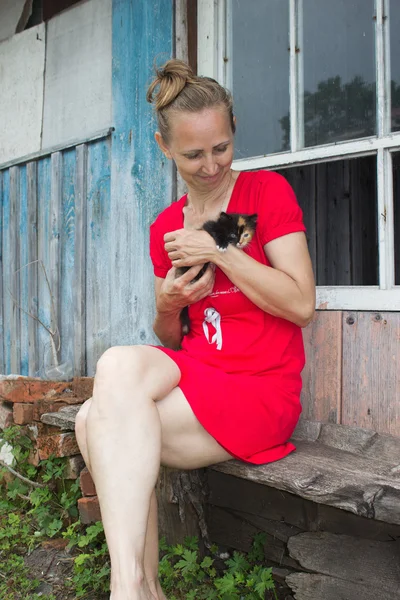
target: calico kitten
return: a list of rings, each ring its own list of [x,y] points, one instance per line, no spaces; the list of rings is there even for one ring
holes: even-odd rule
[[[253,238],[255,233],[257,218],[257,214],[250,215],[237,213],[229,213],[221,212],[217,220],[209,220],[204,223],[202,229],[206,231],[212,236],[216,243],[218,249],[222,252],[227,250],[229,244],[232,244],[241,249],[245,248],[249,244]],[[184,307],[181,312],[180,317],[183,335],[186,335],[190,329],[190,320],[188,314],[188,307]],[[196,281],[204,274],[210,263],[209,262],[204,264],[202,268],[193,280]],[[190,267],[180,267],[176,269],[176,277],[180,276],[187,271]]]

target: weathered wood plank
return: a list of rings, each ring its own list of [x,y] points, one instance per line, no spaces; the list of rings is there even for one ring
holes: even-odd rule
[[[315,275],[317,271],[316,253],[317,247],[316,216],[316,165],[304,165],[306,166],[294,167],[278,170],[276,171],[284,176],[294,189],[299,203],[303,211],[303,218],[306,229],[306,237]]]
[[[28,222],[28,202],[27,179],[27,169],[25,165],[19,166],[19,179],[18,202],[19,206],[18,223],[19,264],[19,271],[15,274],[19,281],[19,287],[20,291],[19,302],[20,339],[18,340],[20,348],[20,364],[17,372],[26,376],[29,374],[29,322],[32,318],[28,316],[29,308],[29,292],[28,275],[29,267],[27,266],[29,261]]]
[[[110,247],[111,232],[110,227],[111,216],[110,191],[110,139],[99,141],[89,145],[88,150],[87,185],[87,226],[86,238],[87,242],[86,261],[86,304],[85,308],[86,330],[86,373],[94,376],[97,361],[101,355],[111,344],[111,327],[110,323],[112,290],[111,283],[111,270]]]
[[[318,575],[306,573],[292,573],[286,577],[286,582],[295,594],[296,600],[375,600],[382,598],[380,585],[378,581],[375,586],[362,586],[346,581],[322,575]],[[391,593],[385,592],[384,600],[398,600],[398,592]]]
[[[4,350],[4,312],[3,308],[4,294],[4,281],[3,258],[3,217],[4,195],[4,188],[3,183],[4,173],[0,170],[0,373],[5,374]]]
[[[113,297],[111,308],[111,344],[136,344],[157,342],[152,327],[154,312],[153,274],[148,250],[149,238],[149,226],[159,212],[171,202],[171,190],[172,180],[170,163],[163,158],[154,140],[156,124],[151,108],[145,99],[146,87],[151,78],[154,56],[172,56],[173,3],[167,0],[158,0],[151,2],[136,2],[132,0],[113,0],[113,110],[115,129],[112,141],[111,212],[109,253],[111,257],[111,286]],[[137,63],[140,56],[140,68],[132,70],[132,65]]]
[[[207,469],[208,478],[207,485],[209,492],[208,503],[212,506],[216,506],[229,512],[234,511],[246,513],[246,517],[250,522],[253,516],[284,523],[294,526],[303,531],[326,531],[339,534],[346,534],[373,540],[390,541],[400,536],[400,525],[389,524],[358,516],[352,513],[332,507],[310,501],[280,490],[213,470]]]
[[[3,295],[2,299],[3,305],[3,351],[4,373],[9,375],[11,371],[11,330],[12,308],[12,301],[9,290],[9,275],[10,253],[10,170],[8,169],[2,172],[3,186],[3,199],[2,222],[2,245],[3,267]]]
[[[251,548],[255,535],[262,531],[262,525],[260,522],[256,525],[244,519],[237,513],[225,510],[218,507],[207,506],[207,523],[209,531],[210,539],[217,544],[230,548],[234,548],[247,553]],[[264,547],[265,556],[268,563],[273,562],[277,565],[287,567],[294,569],[301,569],[300,564],[289,556],[285,543],[272,535],[265,532],[266,534],[266,540]]]
[[[28,310],[33,316],[38,316],[38,266],[37,262],[38,256],[38,222],[37,173],[37,163],[34,161],[27,164],[27,185],[28,207],[28,261],[29,265],[28,269]],[[29,318],[28,331],[29,344],[28,355],[29,366],[28,371],[29,376],[36,376],[39,369],[38,323],[33,318]]]
[[[376,156],[369,156],[350,160],[350,200],[351,218],[350,222],[351,234],[351,260],[350,264],[352,272],[351,281],[353,285],[378,285],[378,280],[377,221],[376,217],[377,211],[377,183]]]
[[[20,349],[20,310],[18,306],[20,303],[20,285],[18,269],[20,265],[19,236],[18,237],[19,221],[19,213],[20,171],[19,167],[10,167],[10,186],[9,221],[8,225],[9,237],[9,254],[8,275],[7,279],[8,289],[7,294],[11,293],[10,328],[10,355],[11,363],[10,365],[12,373],[19,373],[21,356]]]
[[[382,597],[386,597],[387,593],[397,593],[400,588],[400,541],[382,542],[362,539],[344,535],[338,535],[325,532],[307,532],[294,536],[289,540],[288,545],[290,556],[300,563],[302,567],[311,571],[364,586],[375,586],[378,581]]]
[[[85,350],[86,334],[86,270],[87,266],[86,257],[86,218],[87,196],[87,144],[82,144],[76,148],[76,179],[75,202],[74,275],[73,305],[74,323],[73,335],[74,363],[73,374],[77,376],[85,374],[86,370],[86,354]]]
[[[350,259],[349,176],[349,161],[335,161],[330,163],[316,165],[317,196],[318,200],[317,223],[318,238],[317,243],[317,285],[351,285]]]
[[[166,467],[161,467],[156,489],[158,502],[159,532],[160,536],[165,537],[168,544],[174,544],[181,543],[186,536],[195,536],[201,539],[201,533],[199,525],[199,517],[194,507],[187,497],[179,500],[176,493],[176,480],[179,472]],[[189,472],[186,476],[189,489],[193,484],[191,477],[197,472]],[[200,497],[199,490],[186,489],[189,496],[193,490],[195,495]],[[178,506],[184,500],[184,505]],[[180,514],[182,508],[183,515]]]
[[[368,518],[373,518],[390,523],[400,524],[400,480],[392,473],[394,466],[378,458],[360,456],[324,445],[318,442],[296,441],[297,451],[280,461],[263,466],[256,467],[237,461],[230,461],[211,467],[219,471],[254,481],[296,494],[305,499],[343,509]]]
[[[306,355],[306,364],[302,373],[303,387],[301,399],[303,407],[303,418],[317,421],[339,423],[341,416],[342,334],[342,319],[340,311],[317,311],[314,319],[303,331],[303,337]]]
[[[47,358],[49,367],[53,366],[60,361],[61,355],[59,350],[61,329],[60,323],[61,307],[61,292],[60,288],[61,274],[61,240],[62,198],[62,156],[61,152],[56,152],[51,157],[51,187],[50,210],[49,249],[49,278],[52,300],[52,313],[51,326],[53,332],[59,332],[53,338],[55,345],[56,355],[52,357],[52,352]]]
[[[207,486],[209,490],[208,504],[232,511],[242,511],[250,515],[278,521],[284,520],[288,524],[307,531],[310,522],[316,522],[318,505],[304,500],[292,494],[285,492],[227,474],[207,469]]]
[[[343,382],[342,393],[343,415],[342,420],[343,424],[369,428],[381,433],[387,433],[400,436],[400,378],[398,365],[400,364],[400,313],[389,313],[351,312],[343,314]]]
[[[74,329],[76,324],[70,315],[74,315],[75,299],[75,294],[81,282],[75,281],[75,248],[76,226],[75,204],[76,164],[76,152],[74,148],[63,152],[62,157],[61,188],[62,192],[61,201],[60,230],[60,256],[61,262],[59,286],[60,294],[59,306],[60,310],[59,316],[61,340],[60,359],[66,372],[65,379],[73,376],[75,348],[75,334]]]
[[[43,325],[38,324],[38,342],[39,346],[38,361],[39,365],[38,372],[38,376],[46,377],[45,369],[49,362],[49,357],[51,357],[51,337],[49,332],[45,327],[52,331],[51,302],[51,295],[47,285],[46,276],[50,279],[50,274],[51,264],[50,257],[51,219],[51,158],[47,157],[39,161],[38,166],[38,257],[39,262],[38,266],[38,316]]]
[[[395,261],[395,281],[396,285],[400,285],[400,153],[398,152],[392,154],[393,162],[393,183],[394,205],[394,219]]]

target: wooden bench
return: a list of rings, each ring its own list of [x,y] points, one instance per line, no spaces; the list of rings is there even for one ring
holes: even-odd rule
[[[266,535],[265,549],[267,560],[281,569],[281,574],[295,595],[296,600],[375,600],[379,599],[392,600],[400,598],[400,438],[378,434],[374,431],[340,425],[301,421],[293,437],[298,450],[279,462],[256,466],[234,460],[216,465],[206,470],[208,497],[206,508],[206,521],[210,538],[213,542],[247,551],[254,534],[261,531]],[[57,412],[43,415],[42,422],[73,430],[77,407],[66,407]]]

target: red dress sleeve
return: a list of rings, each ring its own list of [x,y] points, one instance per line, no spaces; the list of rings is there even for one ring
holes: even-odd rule
[[[158,277],[165,278],[168,272],[171,267],[171,263],[164,248],[164,232],[160,225],[158,218],[150,227],[150,255],[153,265],[154,275]]]
[[[274,172],[267,172],[267,176],[263,177],[260,182],[260,195],[258,205],[258,215],[257,228],[262,244],[264,245],[276,238],[295,232],[302,231],[307,231],[303,222],[303,214],[292,188],[285,178],[279,174]]]

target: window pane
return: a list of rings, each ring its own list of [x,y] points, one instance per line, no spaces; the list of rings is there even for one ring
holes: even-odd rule
[[[376,190],[376,156],[289,168],[279,171],[293,187],[303,211],[307,238],[317,284],[321,286],[364,285],[378,285],[377,207]]]
[[[304,0],[304,93],[305,147],[374,135],[376,128],[374,40],[374,0]]]
[[[393,171],[394,205],[394,228],[395,264],[395,284],[400,286],[400,152],[393,154]]]
[[[284,128],[281,124],[281,119],[288,119],[289,105],[289,72],[288,29],[289,25],[288,0],[232,0],[232,23],[231,27],[232,51],[232,87],[234,102],[234,110],[238,120],[236,136],[236,159],[287,150],[289,146],[288,123]]]
[[[390,4],[390,27],[391,49],[391,88],[392,110],[392,131],[400,131],[400,63],[399,59],[400,53],[400,4],[398,0],[392,0]]]

